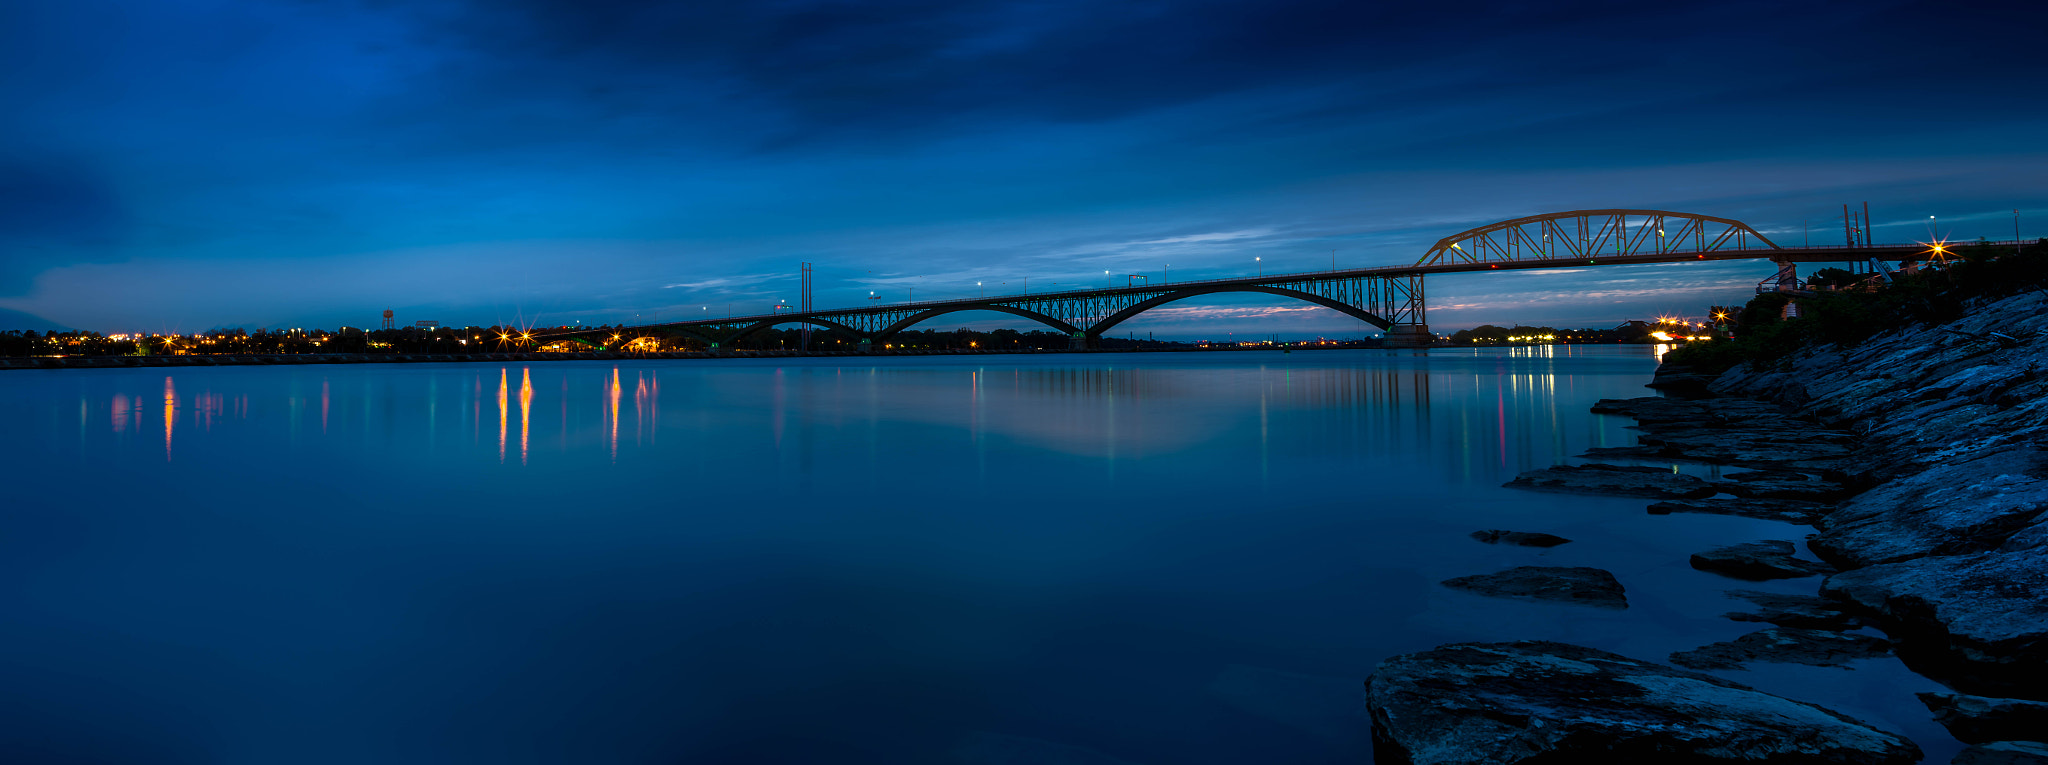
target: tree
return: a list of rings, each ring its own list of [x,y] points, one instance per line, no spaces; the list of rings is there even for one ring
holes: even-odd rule
[[[1824,287],[1833,288],[1839,288],[1849,286],[1859,281],[1861,277],[1846,270],[1832,267],[1817,270],[1806,280],[1809,286],[1820,288]]]

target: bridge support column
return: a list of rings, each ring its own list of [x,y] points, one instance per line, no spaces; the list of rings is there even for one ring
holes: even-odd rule
[[[858,342],[858,352],[865,354],[871,352],[872,348],[872,343],[871,339],[863,338]]]
[[[1073,332],[1070,337],[1070,350],[1085,350],[1088,346],[1088,338],[1084,332]]]
[[[1384,348],[1421,348],[1433,345],[1436,339],[1425,324],[1396,324],[1385,333],[1383,343]]]

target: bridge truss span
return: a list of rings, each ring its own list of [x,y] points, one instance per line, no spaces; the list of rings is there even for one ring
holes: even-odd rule
[[[615,347],[642,337],[688,337],[718,348],[777,325],[799,324],[839,331],[855,337],[864,349],[917,325],[960,311],[995,311],[1028,319],[1070,336],[1074,347],[1093,345],[1105,332],[1145,312],[1180,300],[1221,293],[1256,293],[1295,299],[1335,310],[1384,330],[1386,347],[1419,347],[1434,341],[1427,327],[1423,279],[1428,275],[1502,270],[1757,259],[1778,261],[1782,273],[1792,275],[1791,262],[1863,261],[1883,256],[1911,256],[1912,246],[1782,247],[1742,221],[1697,214],[1641,209],[1592,209],[1529,216],[1473,228],[1437,241],[1416,264],[1125,286],[889,304],[820,310],[790,310],[779,304],[772,313],[598,330],[564,330],[539,336]]]
[[[1729,251],[1776,250],[1780,247],[1746,224],[1731,219],[1687,213],[1637,209],[1602,209],[1552,213],[1508,220],[1464,231],[1441,239],[1425,253],[1417,265],[1509,263],[1581,258],[1596,261],[1600,258],[1686,253],[1699,254]]]

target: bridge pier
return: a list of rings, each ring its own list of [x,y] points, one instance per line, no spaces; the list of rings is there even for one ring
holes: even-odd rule
[[[1384,336],[1382,348],[1420,348],[1432,346],[1436,339],[1425,324],[1396,324],[1388,329]]]
[[[1083,332],[1075,332],[1070,335],[1069,350],[1085,350],[1089,345],[1087,335]]]
[[[868,338],[862,338],[858,344],[858,352],[864,354],[872,352],[872,340]]]

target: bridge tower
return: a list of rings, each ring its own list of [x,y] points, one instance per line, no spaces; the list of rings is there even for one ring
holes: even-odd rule
[[[1426,319],[1424,277],[1419,273],[1408,278],[1406,310],[1396,315],[1407,321],[1397,321],[1387,328],[1383,339],[1382,348],[1421,348],[1433,345],[1437,338],[1429,331]]]

